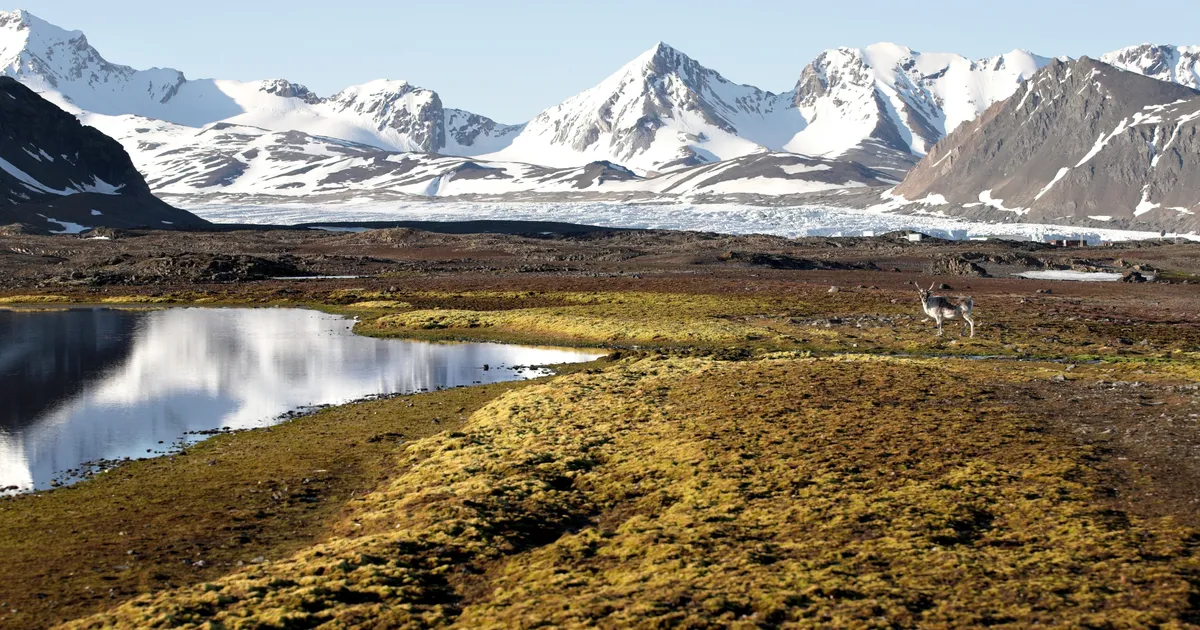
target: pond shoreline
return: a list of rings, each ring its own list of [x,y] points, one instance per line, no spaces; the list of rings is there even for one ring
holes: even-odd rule
[[[556,364],[564,360],[591,361],[601,353],[489,343],[450,344],[372,338],[353,332],[355,318],[313,309],[243,309],[196,307],[140,309],[113,309],[104,306],[28,311],[30,317],[0,318],[0,329],[22,343],[13,350],[35,354],[37,371],[26,374],[22,363],[9,361],[4,385],[14,389],[19,414],[7,420],[11,428],[0,446],[10,470],[0,469],[0,493],[67,486],[124,462],[173,455],[213,433],[264,426],[336,405],[503,380],[536,378],[551,373],[537,364]],[[58,385],[62,366],[77,363],[83,371]],[[75,459],[69,466],[46,469],[46,460],[60,464]],[[88,334],[105,341],[93,351]]]

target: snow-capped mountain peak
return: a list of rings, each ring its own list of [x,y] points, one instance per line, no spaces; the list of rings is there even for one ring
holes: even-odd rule
[[[24,10],[0,13],[0,74],[16,78],[39,92],[46,93],[53,101],[86,110],[114,113],[127,108],[120,106],[121,94],[129,84],[136,83],[142,100],[165,102],[185,80],[179,71],[154,69],[140,72],[128,67],[108,62],[90,45],[82,32],[66,30],[45,21]]]
[[[597,160],[610,160],[648,173],[767,151],[782,151],[856,161],[900,175],[949,131],[1015,92],[1021,82],[1049,61],[1021,50],[976,62],[955,54],[923,53],[887,41],[862,48],[840,48],[824,51],[802,71],[793,91],[777,94],[731,81],[661,41],[591,88],[539,114],[506,150],[492,157],[570,167]]]
[[[481,115],[446,106],[437,92],[400,80],[377,80],[351,86],[326,99],[285,78],[248,82],[213,79],[188,80],[183,73],[169,68],[140,70],[109,62],[89,44],[83,33],[59,28],[23,11],[0,13],[0,75],[10,75],[84,120],[138,116],[174,129],[168,136],[202,144],[217,131],[235,125],[288,136],[290,132],[392,152],[417,152],[572,169],[608,162],[652,179],[739,158],[747,168],[764,168],[768,155],[790,153],[825,162],[855,163],[897,181],[950,132],[1016,92],[1021,84],[1052,60],[1019,50],[975,61],[953,53],[926,53],[892,42],[823,51],[801,71],[792,89],[779,94],[735,82],[664,42],[658,42],[591,87],[545,110],[525,125],[504,125]],[[1200,88],[1200,47],[1146,45],[1105,54],[1104,61],[1154,78]],[[135,155],[141,151],[167,161],[172,156],[155,150],[145,134],[120,134],[139,166],[149,164]],[[261,140],[265,148],[283,152],[279,159],[286,162],[287,143]],[[229,132],[228,139],[255,135]]]
[[[0,13],[0,74],[14,77],[61,106],[76,113],[87,112],[111,116],[136,115],[197,128],[223,121],[281,131],[298,130],[345,139],[391,150],[463,153],[493,151],[502,147],[518,128],[498,124],[484,117],[455,110],[449,116],[436,92],[401,81],[381,80],[350,87],[325,100],[303,86],[283,79],[248,82],[217,80],[187,80],[181,72],[171,69],[138,70],[106,61],[89,43],[82,32],[62,29],[23,11]]]
[[[80,48],[89,47],[85,35],[80,31],[68,31],[40,19],[26,11],[21,9],[11,12],[0,11],[0,59],[7,61],[19,54],[27,51],[47,51],[66,43],[74,44]]]
[[[646,172],[716,161],[764,151],[798,129],[799,119],[789,122],[780,118],[789,104],[778,96],[751,86],[736,84],[661,41],[594,86],[537,115],[507,149],[494,157],[559,166],[575,166],[604,159]]]
[[[1101,61],[1125,70],[1139,73],[1159,80],[1177,83],[1196,89],[1200,89],[1200,46],[1185,46],[1163,45],[1146,43],[1121,49],[1101,56]]]
[[[866,138],[894,149],[919,156],[958,125],[974,118],[993,103],[1010,97],[1022,82],[1050,61],[1022,50],[976,61],[952,53],[921,53],[904,46],[885,42],[861,48],[840,48],[825,51],[803,70],[795,91],[795,102],[811,125],[785,148],[798,152],[829,156],[855,149]]]

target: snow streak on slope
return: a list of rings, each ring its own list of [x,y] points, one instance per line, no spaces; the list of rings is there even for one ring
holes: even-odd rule
[[[1195,228],[1200,154],[1197,131],[1200,120],[1200,91],[1127,71],[1087,58],[1065,63],[1056,61],[1034,76],[1022,93],[952,134],[894,190],[894,200],[939,197],[944,211],[982,218],[1009,219],[1002,214],[1013,212],[1027,221],[1110,222],[1134,229],[1163,229],[1189,231]]]

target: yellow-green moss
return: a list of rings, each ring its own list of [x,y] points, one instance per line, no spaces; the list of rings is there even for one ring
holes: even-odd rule
[[[1098,495],[1100,479],[1088,463],[1090,452],[1042,430],[1015,404],[992,400],[988,388],[1045,377],[1059,366],[847,357],[820,359],[781,356],[733,363],[702,359],[646,359],[511,392],[476,412],[463,430],[418,441],[405,452],[394,480],[356,501],[330,540],[280,561],[254,567],[205,584],[151,595],[75,625],[79,627],[194,625],[277,627],[321,624],[390,626],[459,624],[464,627],[802,625],[827,627],[1029,625],[1142,627],[1186,622],[1194,592],[1190,579],[1200,567],[1192,552],[1196,534],[1165,519],[1114,519]]]
[[[99,303],[104,304],[169,304],[177,302],[176,298],[171,296],[129,295],[130,296],[110,296],[100,298]]]
[[[30,294],[26,295],[17,295],[6,297],[0,297],[0,304],[36,304],[72,302],[71,298],[67,296],[48,294]]]
[[[348,309],[390,309],[410,309],[412,305],[406,302],[394,300],[370,300],[351,303],[345,307]]]

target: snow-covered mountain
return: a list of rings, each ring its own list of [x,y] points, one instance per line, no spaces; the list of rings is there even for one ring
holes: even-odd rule
[[[1200,89],[1200,46],[1184,46],[1143,44],[1118,50],[1101,56],[1101,61],[1127,71],[1134,72],[1160,80],[1177,83],[1195,89]]]
[[[976,61],[950,53],[922,53],[894,44],[827,50],[802,69],[792,89],[776,93],[733,82],[666,44],[659,43],[592,88],[546,110],[524,125],[503,125],[481,115],[445,107],[436,92],[401,81],[380,80],[349,87],[325,98],[282,78],[263,81],[191,80],[172,69],[137,70],[105,61],[80,32],[63,30],[22,11],[0,14],[0,74],[13,77],[120,140],[156,191],[191,195],[221,191],[251,194],[303,194],[316,184],[289,174],[284,165],[301,158],[311,170],[336,169],[340,192],[381,187],[410,194],[426,185],[425,174],[466,164],[505,164],[506,188],[528,193],[572,169],[596,170],[599,162],[635,176],[640,190],[658,178],[736,159],[740,165],[777,162],[789,152],[829,167],[847,182],[897,181],[949,133],[1017,92],[1022,83],[1052,60],[1020,50]],[[1144,45],[1110,53],[1102,58],[1128,71],[1200,88],[1200,48]],[[433,164],[417,178],[379,179],[379,169],[346,166],[346,152],[373,152],[372,162]],[[789,181],[762,189],[788,191],[831,183],[829,172],[798,170],[781,178],[775,170],[767,179]],[[460,174],[451,190],[467,189]],[[399,159],[398,153],[437,154]],[[211,156],[211,162],[192,163],[201,156]],[[294,138],[305,138],[298,152]]]
[[[282,79],[248,82],[213,79],[191,80],[173,69],[138,70],[106,61],[81,32],[63,30],[24,11],[0,13],[0,72],[23,82],[67,109],[114,116],[131,114],[198,128],[218,122],[282,131],[296,130],[390,150],[476,156],[556,167],[578,166],[595,161],[613,161],[643,174],[770,151],[857,160],[899,174],[911,166],[940,136],[1014,91],[1019,83],[1046,60],[1020,51],[975,63],[957,55],[923,54],[889,44],[828,51],[804,69],[794,89],[778,94],[734,83],[664,43],[655,46],[594,87],[543,112],[526,125],[503,125],[480,115],[445,107],[436,92],[400,81],[381,80],[351,87],[324,99],[302,86]]]
[[[954,54],[927,54],[891,44],[879,44],[863,49],[843,48],[824,52],[804,69],[794,89],[778,95],[732,81],[661,42],[594,87],[536,116],[507,148],[489,157],[567,166],[587,160],[608,159],[644,171],[723,160],[764,151],[783,151],[830,158],[851,159],[901,174],[946,133],[1010,94],[1049,59],[1019,51],[975,62]]]
[[[1050,60],[1018,49],[1007,54],[976,61],[955,54],[921,53],[894,44],[880,43],[861,49],[841,48],[824,52],[804,69],[792,96],[808,125],[782,148],[790,151],[827,156],[860,152],[863,144],[872,142],[915,156],[923,156],[938,141],[961,124],[973,119],[994,103],[1010,97],[1024,81]]]
[[[248,201],[265,197],[304,198],[307,202],[370,198],[450,197],[527,198],[538,195],[581,196],[592,199],[607,198],[723,196],[795,194],[897,183],[882,174],[857,164],[783,153],[758,153],[709,164],[678,166],[654,177],[644,177],[611,162],[600,161],[578,166],[558,168],[430,154],[391,152],[375,147],[296,131],[276,132],[251,126],[219,123],[198,129],[140,117],[85,114],[84,120],[131,147],[155,192],[181,202],[217,199]]]
[[[529,122],[508,148],[490,157],[558,166],[571,166],[591,160],[608,160],[646,171],[718,161],[780,147],[805,124],[785,95],[776,95],[751,86],[735,84],[664,43],[659,43],[595,86],[543,112]]]
[[[320,98],[303,86],[280,80],[249,82],[205,79],[189,81],[179,70],[165,69],[138,70],[106,61],[81,32],[64,30],[24,11],[0,12],[0,74],[16,78],[67,110],[112,115],[131,114],[194,127],[220,122],[252,125],[281,131],[296,130],[331,136],[393,150],[463,154],[494,151],[506,145],[521,127],[504,125],[472,113],[444,107],[436,92],[400,81],[377,81],[350,87],[329,98]]]

